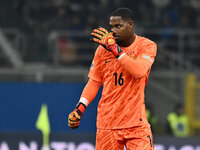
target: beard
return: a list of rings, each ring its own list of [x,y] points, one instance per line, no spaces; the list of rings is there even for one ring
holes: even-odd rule
[[[115,39],[116,43],[120,46],[124,45],[123,44],[123,41],[119,39]]]

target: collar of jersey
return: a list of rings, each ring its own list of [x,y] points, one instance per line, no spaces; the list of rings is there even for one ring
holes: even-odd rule
[[[129,49],[134,49],[134,48],[136,45],[138,37],[135,33],[134,36],[135,34],[135,39],[131,45],[127,47],[119,47],[122,49],[126,51],[131,50]]]

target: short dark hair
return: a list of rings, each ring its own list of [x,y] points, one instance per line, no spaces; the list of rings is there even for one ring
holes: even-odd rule
[[[119,8],[112,13],[111,16],[122,16],[120,17],[124,20],[132,20],[133,21],[134,20],[133,13],[130,9],[126,8],[122,8],[124,7],[120,8]]]

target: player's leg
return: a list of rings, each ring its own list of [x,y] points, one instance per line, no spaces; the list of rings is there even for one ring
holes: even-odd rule
[[[95,150],[123,150],[124,148],[124,142],[122,138],[118,134],[116,130],[107,130],[97,129],[96,137],[96,141]]]
[[[150,128],[151,127],[145,126],[147,127],[143,127],[131,128],[126,130],[125,143],[126,149],[129,150],[154,150],[153,139],[152,134]]]

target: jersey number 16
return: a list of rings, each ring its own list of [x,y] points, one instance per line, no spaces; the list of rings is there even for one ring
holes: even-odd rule
[[[118,79],[118,75],[119,74],[115,73],[113,75],[115,78],[115,86],[117,86],[119,84],[121,87],[124,83],[124,79],[122,77],[123,73],[120,73],[119,78]]]

